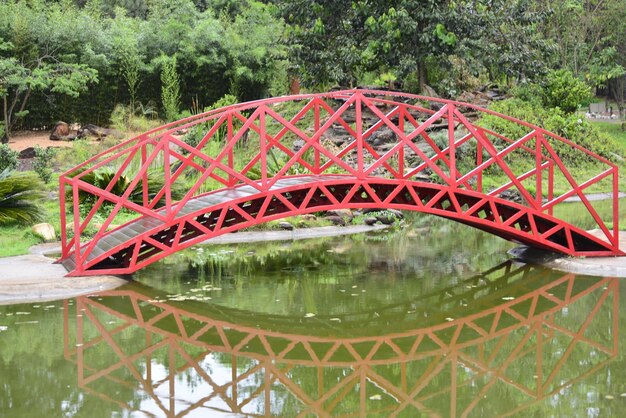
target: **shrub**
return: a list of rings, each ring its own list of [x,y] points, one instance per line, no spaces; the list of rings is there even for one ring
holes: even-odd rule
[[[567,113],[574,113],[584,102],[588,102],[592,96],[591,87],[587,85],[584,81],[577,78],[568,70],[558,70],[548,73],[544,89],[543,102],[546,107],[553,108],[557,107]]]
[[[208,132],[213,125],[213,123],[203,123],[191,127],[186,135],[182,139],[185,143],[195,148]],[[205,112],[238,103],[237,97],[227,94],[208,107],[204,109]],[[214,141],[222,142],[227,134],[226,125],[222,125],[215,133],[211,140]],[[187,154],[186,149],[182,153]]]
[[[542,86],[535,83],[526,82],[518,85],[512,88],[511,92],[514,97],[522,100],[522,101],[530,103],[534,105],[543,105],[544,90]]]
[[[171,122],[177,119],[180,105],[180,84],[179,77],[176,71],[176,57],[169,59],[162,57],[161,79],[162,85],[162,91],[161,95],[163,107],[165,112],[165,117],[168,122]]]
[[[117,173],[112,170],[104,169],[99,171],[87,173],[81,177],[82,181],[102,189],[107,188]],[[164,174],[156,171],[148,171],[148,198],[152,200],[165,185]],[[110,190],[111,193],[117,196],[122,196],[130,186],[132,179],[136,176],[128,176],[124,174],[117,179]],[[129,200],[140,205],[143,203],[143,190],[140,182],[129,195]],[[81,191],[79,195],[80,204],[93,204],[97,199],[97,197],[87,192]],[[180,200],[185,194],[181,184],[174,184],[171,191],[173,200]],[[105,202],[101,208],[107,209],[115,205],[111,202]],[[165,205],[165,198],[164,195],[156,206],[161,206]],[[67,199],[72,199],[71,190],[67,192]]]
[[[18,165],[18,160],[19,152],[13,150],[6,144],[0,144],[0,172],[7,170],[11,171],[16,169]]]
[[[152,106],[145,106],[138,102],[138,106],[136,112],[133,112],[130,107],[121,105],[116,106],[111,115],[111,123],[113,127],[121,131],[144,132],[157,127],[162,123],[156,119],[156,112]]]
[[[517,98],[514,98],[492,103],[490,109],[503,114],[508,115],[541,127],[557,135],[564,137],[581,146],[609,160],[615,160],[615,150],[619,148],[614,139],[608,136],[602,135],[589,121],[580,118],[575,114],[568,114],[559,108],[547,109],[535,103],[531,103]],[[513,140],[517,140],[529,132],[529,128],[493,115],[484,114],[478,121],[478,125],[488,128]],[[586,155],[564,143],[552,143],[560,157],[566,162],[575,163],[587,161]]]
[[[8,169],[0,173],[0,225],[16,224],[31,224],[41,220],[44,214],[38,204],[41,197],[39,181],[35,175],[31,173],[25,173],[9,174]]]
[[[35,149],[35,159],[33,169],[44,183],[47,184],[49,183],[53,172],[52,167],[53,159],[58,151],[52,147],[43,148],[36,144]]]

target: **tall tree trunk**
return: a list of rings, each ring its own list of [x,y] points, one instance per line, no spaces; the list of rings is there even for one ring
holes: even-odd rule
[[[0,143],[5,144],[9,143],[9,130],[10,128],[8,116],[8,103],[6,94],[3,98],[3,115],[4,127],[3,131],[4,131],[2,136],[0,139]]]
[[[424,93],[425,91],[425,87],[428,83],[428,79],[427,70],[425,62],[421,61],[418,61],[417,66],[417,71],[419,87],[419,91],[420,93]]]

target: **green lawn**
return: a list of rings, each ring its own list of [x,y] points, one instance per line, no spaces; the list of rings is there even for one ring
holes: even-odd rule
[[[594,126],[599,130],[615,138],[621,147],[618,151],[615,152],[623,156],[626,155],[626,130],[622,130],[622,124],[614,122],[593,122],[593,126]]]
[[[5,226],[0,229],[0,257],[3,257],[28,254],[28,248],[41,242],[41,239],[32,233],[30,227],[18,226]]]

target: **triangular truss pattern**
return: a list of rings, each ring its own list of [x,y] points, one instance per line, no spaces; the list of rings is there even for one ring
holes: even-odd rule
[[[354,90],[269,99],[230,106],[167,125],[121,144],[61,175],[62,261],[72,275],[130,273],[195,242],[269,220],[321,210],[370,207],[415,210],[447,217],[519,242],[575,256],[620,255],[618,232],[617,166],[603,158],[545,130],[502,115],[496,115],[523,128],[524,136],[513,139],[475,124],[460,109],[470,109],[477,114],[493,113],[472,105],[405,94],[363,90]],[[599,236],[591,234],[579,225],[553,217],[554,209],[570,198],[578,198]],[[576,179],[557,150],[568,145],[586,159],[595,161],[599,171],[589,179]],[[606,187],[614,193],[612,219],[603,219],[585,194],[592,187]],[[109,214],[91,240],[84,239],[103,205]],[[204,132],[197,145],[188,144],[175,133],[183,129]],[[121,211],[137,213],[137,219],[112,230]],[[94,175],[108,178],[102,189],[89,182]],[[561,194],[555,193],[554,178],[567,186]],[[495,184],[488,191],[482,186],[486,175]],[[284,105],[288,102],[298,103],[298,107]]]
[[[399,415],[467,416],[473,410],[490,410],[496,406],[485,404],[493,393],[510,393],[518,401],[498,404],[514,410],[493,411],[494,415],[512,414],[551,396],[594,373],[617,356],[617,313],[619,300],[619,282],[614,279],[598,279],[592,282],[569,274],[548,282],[540,278],[523,280],[531,271],[527,266],[510,270],[510,264],[499,267],[494,283],[499,302],[467,316],[406,331],[371,337],[326,337],[276,330],[268,331],[254,324],[248,325],[208,316],[207,308],[197,309],[192,305],[164,303],[150,290],[150,296],[131,290],[110,291],[91,297],[78,297],[76,306],[77,336],[66,323],[66,358],[78,362],[78,384],[87,391],[131,410],[145,404],[129,406],[100,390],[111,386],[98,383],[104,380],[144,391],[151,407],[166,416],[185,415],[185,411],[200,408],[225,412],[271,415],[282,411],[270,411],[272,391],[287,392],[299,413],[326,416],[361,413]],[[177,375],[195,376],[205,395],[190,402],[181,398],[189,391],[178,391]],[[501,281],[516,278],[511,286],[520,286],[513,300],[501,300]],[[119,337],[138,330],[145,334],[145,344],[129,346]],[[582,367],[577,356],[592,350],[597,360]],[[304,374],[318,377],[317,389],[302,386]],[[585,307],[585,315],[561,315],[565,307]],[[151,371],[159,358],[167,359],[167,368],[154,375]],[[468,291],[465,283],[457,289],[450,289],[451,298]],[[521,373],[515,362],[534,365]],[[189,409],[174,411],[175,405],[186,405]],[[232,379],[222,382],[218,378],[232,374]],[[344,404],[358,410],[342,411]],[[224,372],[214,372],[216,367],[225,368]],[[530,282],[533,290],[523,290]],[[256,410],[245,409],[254,403]],[[215,355],[224,360],[215,363]],[[397,379],[398,369],[404,378]],[[348,402],[354,395],[357,401]]]

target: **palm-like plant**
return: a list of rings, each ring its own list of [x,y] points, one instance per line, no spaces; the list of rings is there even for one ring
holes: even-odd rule
[[[40,181],[34,173],[17,173],[13,174],[9,169],[0,172],[0,225],[13,224],[13,223],[24,224],[31,224],[41,220],[43,217],[43,213],[38,203],[41,198],[41,192]]]
[[[107,188],[113,180],[116,174],[114,170],[106,170],[95,171],[84,174],[81,178],[82,181],[95,186],[101,189]],[[148,196],[151,201],[165,185],[165,179],[163,173],[156,171],[150,171],[148,174]],[[121,175],[113,184],[109,192],[117,196],[122,196],[130,186],[132,177],[133,176]],[[138,204],[142,204],[143,198],[143,189],[137,184],[129,196],[129,200]],[[79,193],[79,200],[81,204],[86,203],[92,204],[97,200],[97,196],[81,190]],[[174,184],[171,191],[173,200],[180,200],[185,194],[181,184]],[[165,205],[165,197],[162,197],[157,205],[159,207]],[[70,189],[67,193],[67,199],[72,199],[72,192]],[[104,207],[111,207],[113,203],[105,202]]]

